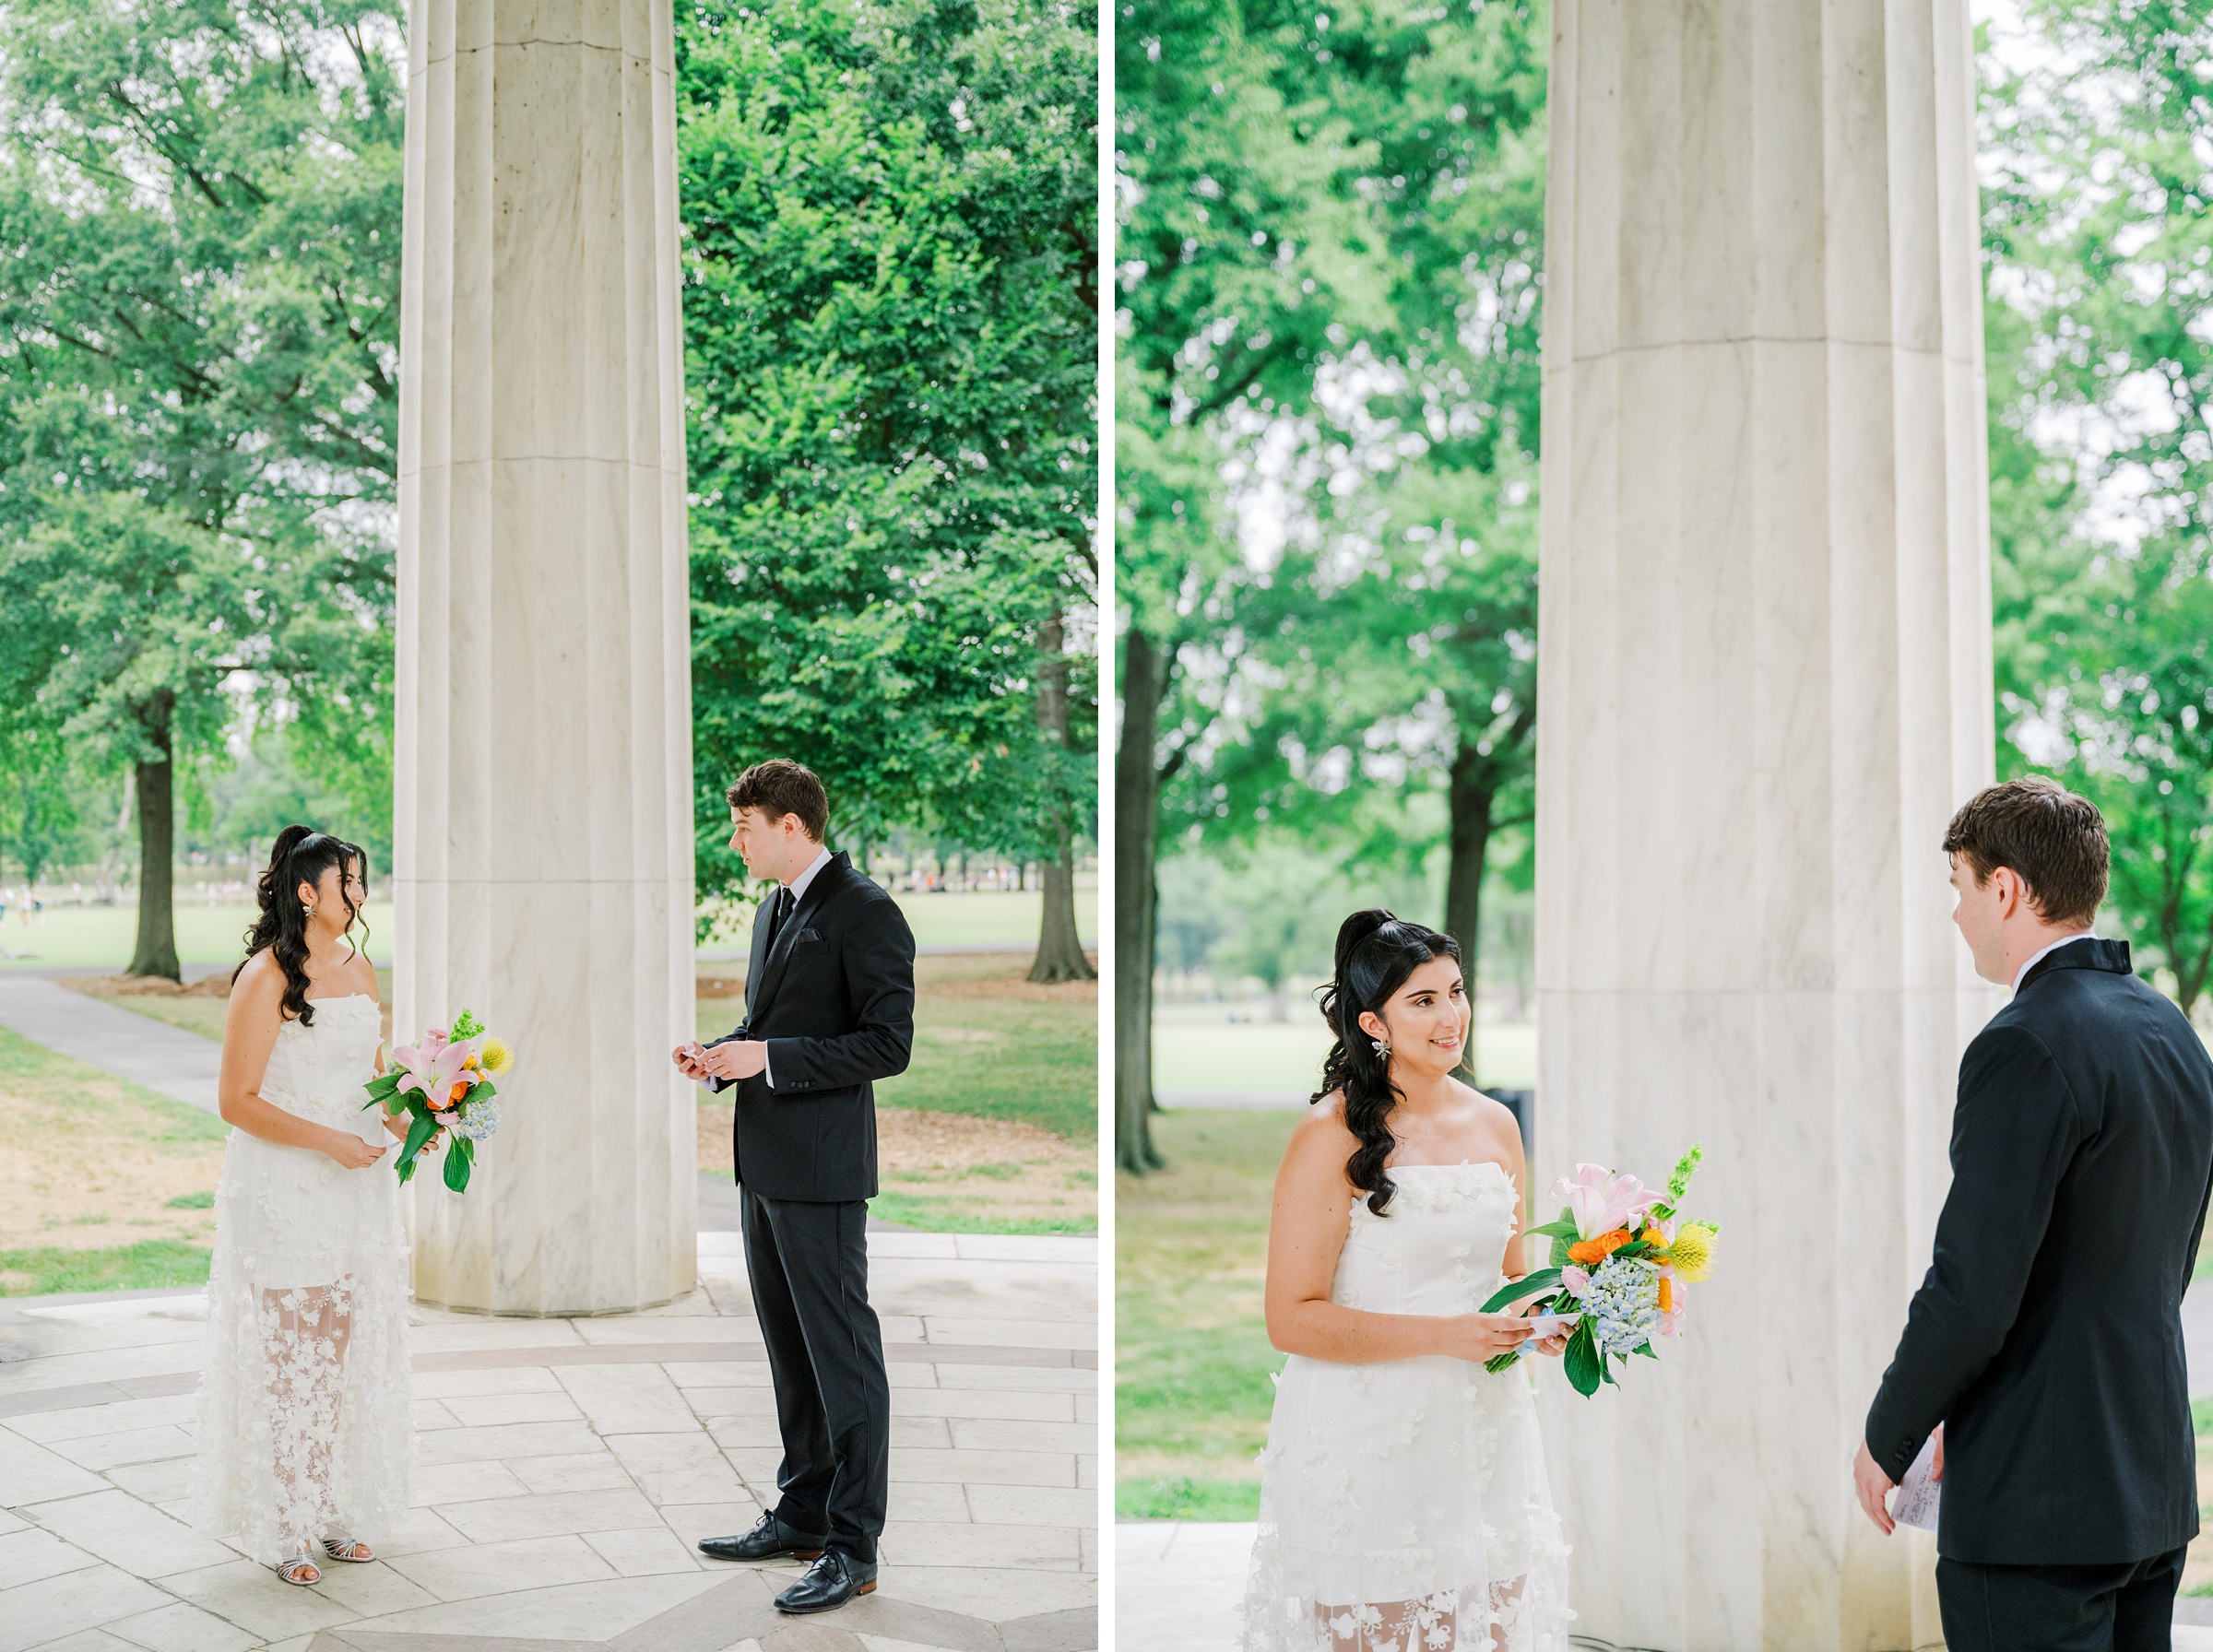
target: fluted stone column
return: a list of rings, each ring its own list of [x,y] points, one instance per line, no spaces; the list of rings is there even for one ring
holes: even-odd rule
[[[669,1300],[694,1281],[696,1205],[693,1107],[667,1055],[691,1031],[692,882],[684,465],[669,0],[416,0],[410,11],[403,276],[396,839],[396,1021],[402,1035],[469,1007],[517,1045],[521,1064],[503,1091],[504,1120],[463,1198],[421,1176],[414,1208],[415,1288],[425,1301],[527,1316],[617,1311]]]
[[[1969,18],[1962,0],[1555,0],[1545,315],[1538,840],[1540,1185],[1580,1158],[1659,1176],[1692,1139],[1708,1150],[1692,1204],[1723,1225],[1717,1280],[1694,1291],[1688,1344],[1589,1403],[1548,1382],[1548,1444],[1568,1526],[1580,1633],[1664,1652],[1909,1648],[1938,1641],[1927,1538],[1877,1536],[1852,1504],[1847,1463],[1932,1246],[1959,1051],[1994,1007],[1950,925],[1942,829],[1993,767],[1984,415]]]

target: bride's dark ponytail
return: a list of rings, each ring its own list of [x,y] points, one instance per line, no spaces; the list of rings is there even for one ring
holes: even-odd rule
[[[346,868],[357,861],[365,882],[368,869],[365,852],[358,846],[296,823],[282,829],[273,844],[269,864],[257,883],[258,917],[244,937],[246,961],[267,947],[287,980],[282,1000],[283,1017],[313,1025],[314,1009],[306,996],[311,983],[307,969],[306,910],[298,894],[299,884],[319,885],[324,873],[334,866],[340,867],[340,898],[347,902],[350,918],[358,919],[359,911],[345,886]]]
[[[1342,924],[1335,946],[1333,979],[1319,992],[1320,1010],[1335,1039],[1325,1059],[1320,1090],[1309,1099],[1317,1103],[1334,1091],[1343,1091],[1345,1123],[1360,1144],[1347,1162],[1346,1175],[1354,1186],[1367,1193],[1369,1210],[1380,1216],[1396,1190],[1384,1167],[1395,1142],[1389,1116],[1401,1097],[1390,1077],[1388,1058],[1375,1050],[1373,1038],[1358,1024],[1362,1012],[1379,1011],[1416,967],[1438,957],[1461,958],[1453,938],[1417,924],[1402,921],[1385,909],[1369,909],[1353,914]]]

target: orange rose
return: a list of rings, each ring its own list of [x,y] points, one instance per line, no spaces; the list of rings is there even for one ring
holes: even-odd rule
[[[467,1080],[455,1082],[451,1089],[448,1099],[448,1106],[458,1104],[472,1086]]]
[[[1615,1250],[1631,1242],[1631,1234],[1627,1229],[1615,1229],[1571,1245],[1568,1251],[1569,1259],[1586,1268],[1595,1268]]]
[[[1658,1308],[1663,1314],[1672,1313],[1672,1280],[1663,1276],[1658,1282]]]

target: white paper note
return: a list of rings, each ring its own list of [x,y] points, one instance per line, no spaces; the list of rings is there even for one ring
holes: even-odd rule
[[[1936,1436],[1933,1432],[1910,1467],[1893,1502],[1891,1511],[1893,1521],[1932,1531],[1937,1530],[1941,1484],[1932,1478]]]

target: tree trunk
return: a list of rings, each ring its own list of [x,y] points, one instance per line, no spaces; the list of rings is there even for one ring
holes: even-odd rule
[[[140,882],[136,945],[128,971],[133,975],[160,976],[181,982],[181,970],[175,944],[172,897],[173,853],[173,768],[169,704],[161,702],[141,713],[148,738],[160,753],[158,761],[139,761],[133,766],[140,842]]]
[[[1154,757],[1160,708],[1166,690],[1169,660],[1145,633],[1132,625],[1125,639],[1122,726],[1115,773],[1116,845],[1115,956],[1116,1154],[1118,1169],[1140,1176],[1165,1165],[1151,1139],[1150,1115],[1153,1104],[1151,1026],[1157,907],[1155,870],[1160,778]]]
[[[1052,859],[1041,863],[1042,913],[1037,951],[1027,979],[1037,984],[1095,979],[1096,973],[1084,955],[1076,920],[1074,891],[1073,832],[1069,802],[1057,781],[1052,812],[1057,852]],[[1068,674],[1063,618],[1057,610],[1039,627],[1036,720],[1042,736],[1056,752],[1065,753],[1069,742]]]
[[[1471,1018],[1469,1037],[1463,1054],[1462,1070],[1471,1083],[1477,1083],[1473,1016],[1478,979],[1482,887],[1496,797],[1495,770],[1488,758],[1463,746],[1457,749],[1449,778],[1450,848],[1444,928],[1460,943]]]

